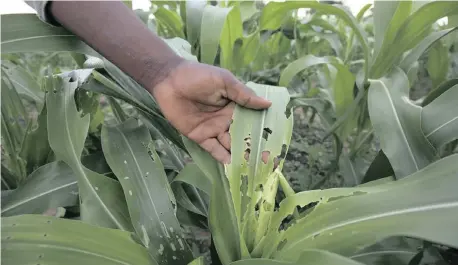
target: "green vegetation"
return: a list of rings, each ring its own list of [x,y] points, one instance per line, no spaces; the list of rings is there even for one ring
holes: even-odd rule
[[[157,33],[182,57],[227,68],[255,91],[274,103],[268,111],[252,111],[237,105],[230,130],[232,141],[232,163],[221,165],[196,144],[178,133],[163,116],[153,97],[135,81],[66,30],[49,26],[30,14],[1,15],[2,62],[1,66],[2,154],[1,175],[2,259],[5,264],[225,264],[241,265],[272,264],[407,264],[456,264],[458,260],[458,191],[458,103],[458,5],[452,1],[376,1],[374,6],[367,5],[355,17],[343,6],[310,1],[269,2],[241,1],[218,2],[215,6],[203,1],[163,1],[153,4],[151,12],[135,11],[151,30]],[[189,233],[190,229],[211,233],[211,247],[202,254],[198,247],[198,233]],[[303,17],[298,15],[300,8],[310,8]],[[448,18],[447,24],[436,23],[440,18]]]

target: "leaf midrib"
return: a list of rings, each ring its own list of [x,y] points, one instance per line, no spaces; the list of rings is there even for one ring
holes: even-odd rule
[[[424,211],[443,209],[458,207],[458,201],[453,201],[449,202],[446,202],[421,206],[407,208],[399,210],[394,210],[383,213],[368,215],[353,219],[348,220],[344,222],[339,223],[317,231],[312,231],[314,232],[303,237],[299,240],[294,242],[290,245],[285,247],[282,251],[289,249],[302,242],[303,241],[313,237],[313,235],[322,234],[327,231],[339,228],[361,222],[364,222],[398,215],[414,213]]]
[[[433,130],[428,134],[427,133],[426,137],[430,137],[430,136],[438,131],[444,127],[448,125],[458,119],[458,116],[455,116],[455,117],[446,122],[443,123]]]
[[[149,198],[153,207],[153,208],[158,220],[161,220],[158,213],[151,194],[149,189],[148,188],[149,185],[147,183],[141,176],[141,168],[127,139],[123,133],[119,128],[120,127],[115,127],[119,132],[123,140],[126,144],[133,160],[137,169],[138,170],[141,181],[144,185],[147,192]]]
[[[74,152],[71,152],[73,158],[76,163],[76,167],[77,171],[81,174],[82,178],[89,188],[91,192],[97,199],[100,203],[103,209],[114,222],[121,230],[127,230],[114,216],[110,211],[103,201],[99,196],[92,185],[91,184],[77,155],[76,152],[70,133],[68,119],[67,120],[68,114],[68,107],[69,100],[73,100],[73,97],[69,99],[64,99],[64,114],[65,118],[64,121],[65,125],[65,129],[69,142],[71,149]],[[77,117],[77,119],[81,119],[83,118]]]
[[[23,41],[35,39],[45,38],[54,37],[75,37],[75,35],[70,35],[67,34],[63,35],[45,35],[22,38],[19,38],[6,41],[1,42],[2,45],[6,44],[10,44],[11,43]]]
[[[67,183],[65,184],[44,192],[42,192],[36,195],[24,200],[21,200],[21,201],[6,208],[3,208],[1,212],[2,214],[10,210],[26,203],[42,196],[44,196],[55,191],[60,190],[58,189],[63,189],[72,185],[77,184],[77,181],[72,181],[74,182]]]
[[[404,134],[404,129],[399,119],[399,115],[393,103],[393,100],[390,94],[388,89],[383,82],[379,81],[378,81],[382,86],[384,91],[385,91],[389,100],[390,106],[392,110],[395,115],[395,120],[397,124],[400,129],[402,136],[403,139],[407,147],[409,153],[416,169],[417,170],[419,170],[419,168],[414,155],[412,151],[408,140],[405,133]]]

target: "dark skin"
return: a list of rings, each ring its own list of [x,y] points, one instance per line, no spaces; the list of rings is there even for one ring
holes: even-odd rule
[[[166,43],[147,28],[134,13],[121,1],[54,1],[50,7],[50,11],[55,20],[125,72],[151,93],[157,101],[164,115],[179,132],[196,142],[216,159],[223,163],[230,163],[230,146],[231,142],[228,130],[231,120],[235,104],[254,109],[265,109],[271,106],[271,102],[257,96],[230,72],[221,68],[201,63],[189,61],[177,56],[174,52]]]

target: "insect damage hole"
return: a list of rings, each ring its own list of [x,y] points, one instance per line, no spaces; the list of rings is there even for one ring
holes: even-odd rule
[[[261,158],[263,159],[261,159],[264,164],[267,164],[269,160],[270,155],[270,151],[266,151],[268,150],[264,151],[263,151],[261,155]]]
[[[284,144],[283,143],[280,155],[275,157],[274,160],[274,166],[273,171],[275,171],[275,170],[281,162],[281,161],[285,159],[287,150],[287,146],[288,145]]]
[[[250,161],[249,160],[251,149],[249,148],[247,148],[245,151],[244,157],[246,161]]]
[[[262,138],[266,140],[267,142],[269,135],[273,134],[272,133],[272,130],[269,128],[267,127],[263,129],[263,131]]]

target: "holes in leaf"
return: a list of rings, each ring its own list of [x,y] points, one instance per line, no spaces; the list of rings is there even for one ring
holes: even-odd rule
[[[261,155],[262,160],[264,164],[267,164],[268,160],[269,162],[270,151],[263,151]]]
[[[271,133],[272,135],[272,131],[271,129],[266,127],[266,128],[263,129],[263,133],[262,138],[266,140],[267,142],[268,138],[268,137]]]
[[[292,112],[291,109],[292,108],[287,107],[284,113],[287,119],[288,118],[290,117]]]
[[[241,175],[241,183],[240,190],[243,195],[245,195],[248,189],[248,176],[246,175]]]
[[[281,222],[280,227],[279,225],[278,232],[279,232],[283,230],[285,230],[293,224],[294,220],[294,216],[291,214],[290,214],[284,218]]]
[[[287,145],[283,143],[280,155],[274,158],[274,166],[273,171],[275,171],[275,170],[281,162],[286,156],[287,149]]]
[[[348,197],[362,195],[367,194],[367,192],[357,191],[353,192],[352,194],[339,196],[332,197],[327,200],[327,202],[335,201],[343,198]]]
[[[277,247],[277,251],[279,251],[286,245],[287,241],[287,239],[283,239],[278,245]]]
[[[155,159],[153,153],[149,147],[146,149],[148,150],[148,154],[154,163]]]
[[[263,192],[263,186],[264,185],[260,184],[255,188],[255,191],[259,191]]]
[[[245,151],[244,157],[246,161],[249,161],[249,158],[251,150],[250,148],[247,148]]]
[[[251,145],[251,137],[247,137],[245,138],[244,139],[245,143],[247,147],[250,147]]]
[[[259,205],[260,203],[259,202],[255,204],[255,210],[256,212],[259,211],[260,206]]]

